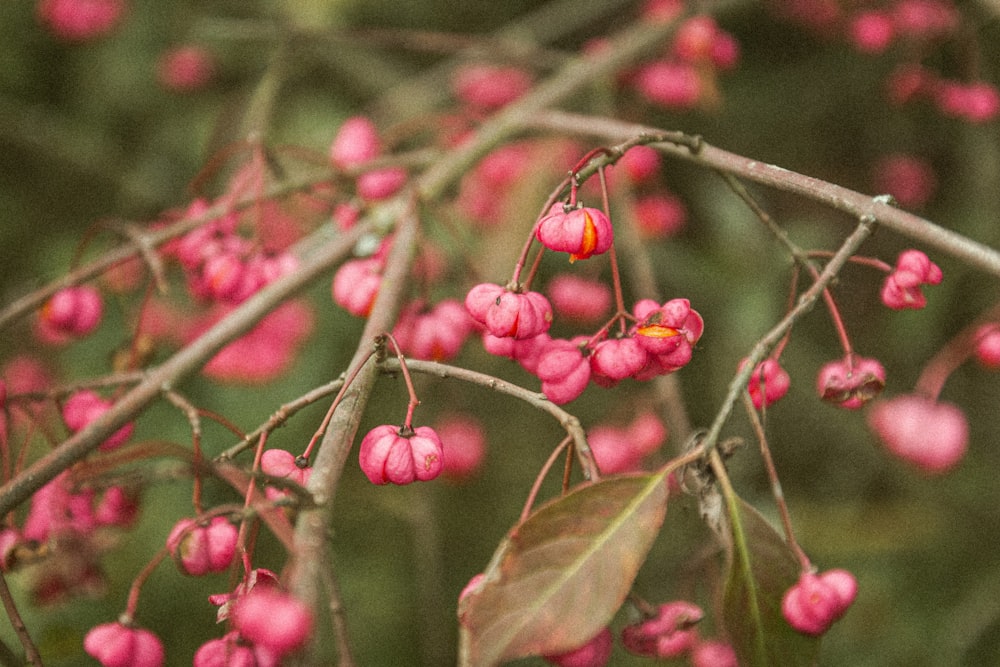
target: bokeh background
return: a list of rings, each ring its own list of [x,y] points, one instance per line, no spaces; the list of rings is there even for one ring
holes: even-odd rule
[[[245,137],[246,114],[263,77],[276,76],[281,85],[265,129],[266,143],[325,153],[338,126],[349,114],[372,113],[384,128],[417,118],[433,103],[448,105],[445,74],[423,78],[455,55],[409,48],[354,32],[371,28],[442,32],[478,39],[514,23],[525,41],[538,40],[564,56],[634,19],[637,7],[627,2],[376,0],[257,2],[132,0],[121,23],[105,37],[82,43],[61,41],[36,19],[36,2],[13,0],[0,7],[0,295],[4,304],[65,272],[101,220],[154,220],[162,211],[190,203],[194,178],[213,155]],[[952,473],[931,479],[891,457],[867,430],[863,416],[818,402],[813,383],[819,365],[840,355],[827,313],[819,307],[797,327],[782,360],[793,378],[790,394],[767,413],[768,435],[800,541],[819,568],[844,567],[855,573],[861,590],[856,604],[823,640],[822,665],[1000,665],[1000,466],[997,375],[969,361],[951,376],[941,397],[964,408],[971,428],[969,453]],[[767,2],[705,3],[741,46],[739,65],[719,79],[719,103],[684,113],[661,109],[604,81],[566,106],[699,134],[719,147],[876,195],[878,163],[898,152],[918,157],[932,167],[937,186],[918,214],[994,247],[1000,243],[1000,125],[948,118],[928,104],[891,105],[884,94],[888,74],[911,54],[900,44],[879,55],[862,54],[846,40],[789,20]],[[455,383],[419,378],[419,421],[462,410],[482,420],[490,443],[484,467],[471,481],[373,488],[351,461],[337,504],[333,549],[358,663],[364,665],[453,664],[456,639],[455,599],[467,580],[482,569],[517,515],[539,467],[561,436],[559,426],[513,401]],[[791,261],[716,175],[685,163],[666,161],[661,184],[684,199],[689,219],[681,234],[648,246],[665,297],[687,296],[707,320],[694,361],[678,375],[690,418],[697,427],[711,423],[738,361],[785,310]],[[847,267],[835,292],[857,351],[881,359],[889,374],[887,395],[910,392],[923,366],[944,343],[998,300],[998,279],[928,249],[946,276],[921,312],[890,312],[877,301],[881,275],[865,267]],[[173,522],[190,512],[190,479],[162,479],[144,491],[142,519],[105,556],[105,594],[41,608],[27,602],[28,572],[10,578],[48,665],[92,665],[79,648],[85,630],[120,614],[131,579],[161,543]],[[281,404],[339,375],[353,352],[362,323],[332,305],[326,278],[307,294],[316,305],[315,333],[287,374],[266,386],[233,386],[198,377],[181,387],[188,399],[250,431]],[[223,574],[200,581],[183,577],[167,562],[144,589],[138,620],[164,638],[171,664],[188,664],[196,646],[221,633],[206,597],[230,586]],[[636,586],[653,602],[691,594],[710,605],[691,560],[706,538],[693,503],[679,498]],[[983,0],[959,3],[961,35],[919,55],[925,63],[953,78],[1000,79],[1000,6]],[[34,343],[27,321],[0,336],[0,359],[36,353],[62,381],[105,373],[110,352],[123,344],[125,305],[110,301],[99,333],[81,344],[57,350]],[[834,249],[853,221],[799,198],[753,187],[764,206],[803,248]],[[170,46],[193,42],[207,46],[216,58],[216,74],[205,88],[186,95],[164,89],[155,76],[157,58]],[[612,392],[593,388],[569,407],[587,425],[624,422],[651,400],[647,386],[627,382]],[[730,461],[738,492],[772,518],[776,514],[746,419],[737,413],[724,431],[751,442]],[[190,442],[187,423],[175,410],[160,404],[139,420],[135,437]],[[549,170],[524,185],[525,201],[510,207],[510,224],[525,231],[560,173]],[[362,427],[398,420],[407,397],[399,379],[384,378]],[[473,340],[455,362],[537,388],[537,382],[515,365],[490,358]],[[299,414],[268,441],[294,451],[306,444],[327,406],[319,404]],[[883,228],[864,246],[863,252],[890,262],[911,243]],[[235,443],[233,434],[206,423],[205,448],[215,454]],[[283,556],[262,532],[258,565],[280,568]],[[411,104],[386,95],[412,80],[428,82]],[[87,258],[116,240],[105,230],[82,252]],[[209,500],[233,501],[226,488],[209,487]],[[642,664],[617,648],[611,664]],[[682,445],[671,438],[652,466]],[[440,288],[460,298],[468,283]],[[553,260],[543,265],[543,276],[564,268]],[[16,646],[8,625],[0,633]]]

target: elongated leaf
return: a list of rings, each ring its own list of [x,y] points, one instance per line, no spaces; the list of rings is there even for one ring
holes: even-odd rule
[[[460,665],[467,667],[489,666],[523,656],[564,652],[583,644],[602,629],[621,605],[660,528],[666,512],[667,494],[666,474],[618,477],[583,486],[539,508],[504,539],[486,570],[482,584],[462,600],[459,611],[461,626]]]
[[[815,664],[819,648],[819,640],[799,633],[790,627],[781,614],[781,603],[784,592],[796,582],[800,573],[799,562],[782,537],[757,510],[734,494],[725,500],[731,529],[733,551],[725,591],[725,617],[728,630],[742,665],[748,667],[780,665],[784,667],[806,666]]]

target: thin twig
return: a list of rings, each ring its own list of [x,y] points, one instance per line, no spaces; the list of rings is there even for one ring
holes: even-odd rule
[[[7,583],[5,573],[0,569],[0,596],[5,610],[17,637],[25,651],[26,657],[26,664],[42,667],[43,663],[40,655],[20,614]]]
[[[1000,252],[990,247],[893,206],[885,198],[866,195],[837,185],[726,151],[701,141],[694,147],[688,142],[676,142],[676,133],[602,117],[594,117],[552,110],[537,112],[527,123],[532,128],[597,137],[611,142],[637,137],[661,152],[691,162],[813,200],[849,214],[854,219],[871,218],[883,226],[911,239],[951,255],[963,262],[1000,277]]]
[[[0,517],[26,500],[36,491],[62,471],[83,458],[125,423],[134,418],[159,396],[164,388],[169,388],[195,372],[225,345],[247,332],[272,310],[347,257],[360,237],[371,230],[372,224],[365,221],[341,236],[329,240],[325,229],[314,232],[315,251],[302,259],[298,269],[268,285],[231,312],[201,336],[156,368],[148,370],[144,380],[126,393],[104,414],[37,461],[0,489]]]
[[[408,359],[407,364],[412,372],[422,373],[444,379],[453,378],[514,397],[537,409],[550,414],[564,429],[573,442],[585,477],[589,479],[596,479],[599,473],[584,430],[578,418],[549,400],[544,394],[532,391],[490,375],[468,369],[432,361]],[[380,368],[387,372],[398,372],[399,368],[398,360],[387,358],[380,364]]]
[[[836,276],[843,266],[871,233],[874,222],[871,218],[863,218],[850,236],[844,242],[812,285],[800,296],[796,305],[789,313],[758,341],[747,356],[747,362],[730,383],[727,394],[720,407],[713,422],[700,445],[706,456],[715,449],[723,426],[728,419],[734,405],[745,391],[749,380],[757,365],[765,358],[772,347],[778,343],[793,324],[811,310],[828,285]]]

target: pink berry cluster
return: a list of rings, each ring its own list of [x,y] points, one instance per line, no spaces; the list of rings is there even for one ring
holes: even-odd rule
[[[131,622],[125,623],[119,621],[96,626],[89,631],[84,639],[84,650],[104,667],[160,667],[164,664],[165,654],[162,642],[153,632],[134,626]]]
[[[841,618],[853,603],[857,595],[857,582],[850,572],[840,569],[835,569],[819,574],[809,571],[803,572],[796,584],[787,590],[782,599],[782,613],[787,622],[799,632],[813,636],[823,635],[832,624]]]
[[[304,488],[308,483],[312,470],[303,459],[296,458],[291,452],[281,449],[269,449],[262,453],[261,462],[261,471],[268,475],[295,483]],[[265,491],[266,497],[273,501],[287,496],[288,492],[277,489],[269,485]]]
[[[718,74],[733,69],[738,64],[740,53],[739,44],[731,34],[720,28],[712,16],[699,15],[682,20],[672,41],[659,57],[640,66],[636,70],[625,75],[624,80],[650,103],[674,111],[685,111],[700,107],[711,108],[719,103]],[[643,18],[650,21],[672,20],[684,10],[684,3],[673,0],[653,0],[645,4]]]
[[[454,299],[444,299],[431,306],[420,300],[414,301],[404,307],[393,330],[393,336],[403,354],[416,359],[447,361],[457,356],[465,342],[474,331],[475,324],[461,303]]]
[[[905,58],[890,75],[886,84],[888,100],[896,104],[904,104],[923,100],[929,103],[943,115],[971,123],[991,122],[1000,112],[1000,92],[994,84],[973,77],[965,80],[943,77],[924,65],[919,59],[954,44],[961,44],[961,51],[974,61],[980,47],[968,38],[972,31],[965,29],[962,9],[950,0],[895,0],[884,3],[861,3],[849,4],[811,0],[779,0],[770,5],[783,17],[829,38],[842,38],[860,52],[866,54],[884,54],[894,47]],[[975,72],[973,62],[966,69]]]
[[[346,120],[341,126],[333,140],[329,152],[329,158],[333,167],[342,170],[362,169],[368,163],[382,155],[383,145],[376,126],[369,118],[362,116],[355,116]],[[408,176],[404,168],[397,166],[390,166],[376,169],[369,169],[358,175],[355,182],[356,193],[367,203],[385,199],[398,192],[405,183]]]
[[[529,90],[533,84],[533,78],[530,73],[518,67],[497,65],[486,63],[476,63],[463,66],[457,69],[451,79],[451,88],[455,97],[463,106],[466,113],[475,118],[496,110],[516,100]]]
[[[295,270],[298,264],[295,256],[287,252],[273,252],[262,249],[253,241],[237,233],[239,218],[235,215],[226,215],[197,228],[180,239],[175,248],[176,256],[184,271],[191,295],[208,302],[232,305],[241,303],[269,283]],[[188,209],[188,216],[195,217],[208,210],[208,202],[198,200]]]
[[[102,489],[83,487],[75,481],[69,472],[63,472],[44,486],[32,497],[29,509],[20,527],[9,527],[0,532],[0,554],[4,570],[16,566],[11,557],[22,549],[29,552],[57,550],[66,551],[70,562],[61,567],[54,563],[39,569],[30,587],[37,603],[53,603],[81,593],[104,591],[105,579],[99,555],[110,546],[105,529],[130,527],[138,513],[138,500],[135,492],[122,486],[112,486]]]
[[[662,185],[656,177],[662,161],[659,153],[648,146],[638,145],[627,150],[611,172],[611,176],[625,175],[634,191],[634,201],[630,209],[640,237],[646,240],[663,239],[679,233],[686,223],[687,217],[686,207],[680,198]]]
[[[790,387],[791,382],[789,374],[781,366],[776,358],[768,358],[758,364],[755,368],[748,382],[747,390],[754,405],[758,410],[774,403],[786,395]],[[742,359],[739,365],[739,370],[744,369],[748,359]]]
[[[229,665],[245,665],[249,667],[261,667],[280,664],[284,658],[301,648],[312,635],[315,620],[307,606],[282,588],[279,578],[270,570],[259,568],[250,571],[231,593],[209,595],[209,602],[219,607],[217,615],[219,622],[228,621],[231,629],[222,637],[208,641],[196,651],[193,662],[194,667],[225,667]]]
[[[472,415],[457,412],[444,415],[436,421],[435,430],[442,442],[448,445],[442,448],[443,455],[441,472],[444,477],[455,482],[461,482],[471,479],[479,472],[485,459],[487,448],[487,440],[482,424]]]

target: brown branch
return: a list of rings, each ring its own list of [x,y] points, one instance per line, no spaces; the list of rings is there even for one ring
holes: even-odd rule
[[[883,198],[865,195],[831,183],[732,153],[700,141],[694,147],[688,142],[680,143],[675,139],[677,134],[646,126],[600,117],[593,117],[557,111],[544,111],[534,115],[526,124],[534,128],[601,138],[607,141],[619,141],[642,136],[645,142],[664,153],[771,187],[808,198],[849,214],[855,219],[868,218],[906,237],[951,255],[965,263],[1000,277],[1000,252],[903,210],[894,207]]]
[[[357,240],[371,229],[371,223],[362,223],[344,235],[328,238],[330,231],[326,228],[317,231],[310,238],[316,245],[315,251],[302,258],[299,269],[265,287],[234,310],[197,339],[179,351],[158,367],[148,371],[144,380],[123,395],[106,413],[44,456],[0,489],[0,515],[4,515],[26,500],[36,491],[62,471],[83,458],[127,421],[133,419],[158,397],[164,388],[170,388],[195,372],[225,345],[247,332],[272,310],[348,256]]]
[[[344,394],[318,449],[307,488],[314,498],[315,506],[300,511],[294,533],[295,549],[290,569],[289,590],[313,610],[318,610],[322,602],[316,582],[323,581],[323,571],[327,566],[328,528],[332,519],[335,494],[366,405],[372,393],[377,375],[376,364],[367,362],[377,336],[392,329],[403,297],[409,284],[408,279],[418,233],[415,206],[411,206],[400,220],[375,302],[360,338],[361,342],[349,366],[349,371],[359,370],[350,386]],[[341,650],[348,645],[346,635],[336,638]],[[338,618],[334,624],[334,630],[342,630],[346,625]],[[326,590],[328,598],[337,595],[335,590]],[[340,609],[340,602],[329,600],[329,604]]]
[[[432,361],[407,359],[406,364],[412,372],[422,373],[444,379],[451,378],[486,388],[518,399],[537,409],[549,414],[561,425],[572,440],[580,463],[587,478],[595,477],[596,465],[583,428],[578,418],[552,402],[542,393],[531,391],[520,386],[489,375],[468,369]],[[398,372],[400,368],[399,360],[392,358],[387,358],[378,365],[387,372]]]

